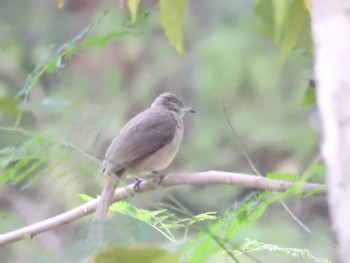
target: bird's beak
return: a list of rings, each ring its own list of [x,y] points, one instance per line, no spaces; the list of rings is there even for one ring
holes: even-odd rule
[[[185,110],[187,112],[194,113],[197,112],[193,109],[189,107],[186,107]]]

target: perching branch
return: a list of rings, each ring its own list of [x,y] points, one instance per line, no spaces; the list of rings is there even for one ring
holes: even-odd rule
[[[262,190],[267,190],[279,192],[283,192],[297,185],[296,183],[289,182],[280,180],[270,179],[263,177],[245,174],[215,171],[208,171],[206,172],[189,173],[169,175],[163,178],[160,182],[160,187],[151,181],[143,181],[139,184],[138,193],[151,191],[163,187],[163,188],[180,185],[196,185],[219,184],[223,184],[238,185],[250,188]],[[0,235],[0,245],[9,243],[21,240],[25,238],[32,238],[41,233],[61,225],[69,223],[86,216],[94,212],[99,201],[99,197],[80,206],[59,215],[11,232]],[[130,197],[134,195],[133,184],[116,189],[113,199],[114,202]],[[302,186],[302,190],[306,192],[312,190],[326,191],[326,187],[324,185],[315,183],[306,183]]]

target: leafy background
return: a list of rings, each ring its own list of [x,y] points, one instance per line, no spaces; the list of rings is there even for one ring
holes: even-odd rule
[[[312,51],[310,38],[308,13],[301,1],[189,1],[183,35],[183,44],[170,45],[161,26],[166,24],[163,16],[170,16],[171,12],[160,14],[157,1],[145,0],[140,3],[139,14],[131,20],[127,8],[120,8],[117,1],[80,0],[59,2],[38,0],[29,1],[3,0],[0,4],[0,123],[0,184],[1,233],[42,220],[80,205],[83,201],[79,193],[95,197],[101,192],[103,181],[99,175],[100,163],[108,144],[127,120],[150,105],[154,98],[164,91],[170,91],[183,98],[186,104],[196,109],[197,114],[185,117],[185,137],[177,157],[169,168],[168,172],[221,170],[253,174],[252,169],[235,142],[239,141],[262,174],[275,171],[302,175],[318,155],[318,121],[315,106],[303,106],[304,94],[312,77]],[[319,258],[334,258],[335,249],[322,239],[332,240],[325,196],[306,198],[299,195],[286,201],[289,206],[301,220],[312,229],[314,236],[302,229],[270,195],[254,195],[250,190],[238,187],[211,186],[181,187],[136,196],[112,213],[106,229],[108,240],[127,246],[154,245],[174,251],[183,251],[189,258],[209,253],[204,262],[220,262],[228,256],[210,251],[216,245],[192,245],[202,238],[208,240],[208,224],[217,235],[225,225],[232,250],[241,246],[246,238],[286,248],[306,248]],[[34,241],[27,240],[0,247],[0,262],[74,262],[90,249],[81,245],[90,224],[90,217],[39,235]],[[294,253],[285,249],[277,253],[273,246],[253,254],[263,262],[302,262],[300,250],[296,251],[298,258],[285,255]],[[313,180],[323,181],[322,167],[312,171]],[[225,118],[224,107],[239,136],[233,134]],[[251,257],[239,256],[241,262],[251,262]],[[150,210],[144,216],[136,208]],[[175,32],[175,41],[182,37]]]

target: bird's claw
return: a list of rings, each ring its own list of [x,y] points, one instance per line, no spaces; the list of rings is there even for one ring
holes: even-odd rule
[[[153,172],[153,174],[157,175],[156,180],[157,184],[160,185],[162,181],[166,176],[166,174],[162,174],[158,172]]]
[[[137,177],[134,178],[134,183],[133,188],[134,192],[138,192],[140,187],[140,183],[141,184],[143,180]]]

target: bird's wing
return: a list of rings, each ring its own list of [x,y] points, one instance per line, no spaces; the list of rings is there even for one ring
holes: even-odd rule
[[[124,169],[130,167],[161,148],[171,142],[174,137],[176,130],[177,122],[172,113],[168,111],[158,111],[151,108],[140,113],[130,120],[124,127],[119,134],[113,141],[106,152],[104,168],[111,171],[114,173],[121,169]]]

